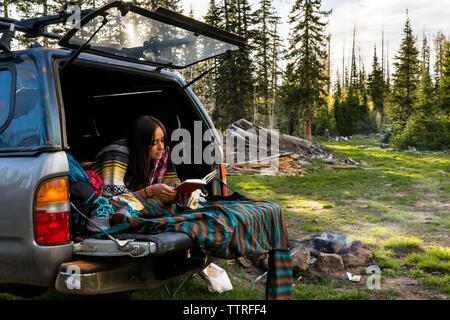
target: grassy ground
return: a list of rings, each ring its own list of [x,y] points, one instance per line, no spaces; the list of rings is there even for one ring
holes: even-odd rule
[[[381,290],[371,290],[367,288],[364,275],[362,281],[357,283],[342,279],[310,279],[306,276],[295,275],[294,299],[449,299],[450,292],[450,156],[441,152],[401,152],[375,147],[363,149],[358,148],[377,141],[373,139],[363,139],[344,142],[333,142],[321,141],[337,158],[344,160],[349,157],[357,161],[364,161],[363,167],[369,169],[340,170],[332,169],[323,161],[314,159],[314,166],[308,169],[306,175],[297,177],[229,176],[228,180],[230,187],[250,197],[274,201],[282,207],[290,239],[297,239],[310,234],[325,231],[340,231],[347,235],[348,241],[361,240],[370,246],[376,264],[382,269]],[[196,274],[178,294],[174,299],[264,299],[264,280],[251,287],[250,282],[255,279],[255,274],[248,274],[232,261],[219,261],[219,265],[226,269],[234,287],[232,291],[221,294],[210,294],[202,279]],[[134,292],[126,297],[132,299],[169,299],[163,287],[155,290]],[[66,299],[67,297],[50,290],[39,299]],[[11,299],[16,297],[0,293],[0,299]]]
[[[251,197],[266,199],[279,203],[283,209],[290,239],[301,238],[312,233],[327,231],[339,231],[345,233],[350,241],[360,240],[370,245],[375,261],[382,271],[381,290],[368,290],[365,283],[349,283],[345,280],[329,279],[314,282],[302,281],[294,287],[294,298],[299,299],[428,299],[447,299],[450,295],[450,156],[441,152],[398,152],[391,149],[371,148],[359,148],[378,141],[371,139],[342,142],[320,142],[342,160],[349,158],[362,162],[365,169],[343,170],[332,169],[323,161],[317,159],[304,177],[269,177],[241,176],[229,177],[230,184],[235,189]]]

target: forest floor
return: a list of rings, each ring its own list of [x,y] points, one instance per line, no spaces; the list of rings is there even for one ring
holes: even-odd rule
[[[232,188],[253,198],[266,199],[276,202],[282,207],[290,239],[298,239],[311,234],[326,231],[336,231],[344,233],[349,241],[359,240],[368,244],[371,249],[375,262],[381,269],[381,289],[368,290],[365,280],[357,283],[341,279],[308,280],[304,275],[294,288],[294,299],[449,299],[450,292],[450,155],[442,152],[422,152],[396,151],[373,146],[365,147],[378,141],[374,139],[362,139],[343,142],[319,141],[338,158],[344,160],[350,157],[355,161],[364,161],[362,167],[371,169],[337,170],[319,159],[304,176],[292,177],[235,176],[227,178]]]
[[[247,175],[227,177],[230,187],[252,198],[269,200],[278,203],[282,208],[290,239],[300,239],[311,234],[326,231],[336,231],[344,233],[349,241],[360,240],[368,244],[373,255],[373,261],[381,268],[381,289],[371,289],[367,287],[366,281],[352,282],[346,279],[326,278],[314,280],[304,276],[295,275],[296,284],[293,289],[293,298],[297,300],[364,299],[380,300],[435,299],[449,299],[450,292],[450,155],[442,152],[421,152],[397,151],[376,147],[360,148],[379,141],[373,139],[361,139],[342,142],[318,141],[339,159],[344,160],[350,157],[356,161],[365,161],[362,167],[374,169],[335,170],[322,160],[314,160],[314,165],[306,170],[306,175],[290,177],[276,176],[272,177]],[[126,295],[126,299],[251,300],[265,299],[265,281],[260,281],[255,285],[249,285],[259,275],[247,272],[235,261],[220,260],[216,263],[226,270],[234,289],[221,294],[209,293],[204,281],[196,274],[174,298],[168,298],[164,288],[134,292]],[[68,299],[53,289],[36,299]],[[0,299],[15,299],[15,296],[1,294]]]

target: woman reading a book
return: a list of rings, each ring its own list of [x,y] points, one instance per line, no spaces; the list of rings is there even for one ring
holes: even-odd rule
[[[127,138],[115,142],[102,149],[97,155],[92,170],[103,179],[103,196],[128,203],[136,210],[142,209],[141,200],[151,198],[165,204],[184,202],[191,195],[187,194],[180,195],[172,188],[180,183],[174,166],[170,159],[166,130],[162,122],[152,116],[144,115],[134,120],[129,129]]]
[[[132,123],[127,140],[129,152],[129,162],[124,179],[126,187],[130,190],[134,190],[143,198],[154,198],[164,203],[182,202],[186,199],[188,195],[180,196],[174,189],[164,182],[165,174],[172,175],[172,181],[176,173],[175,167],[171,164],[167,140],[167,134],[164,125],[156,118],[149,116],[141,116]],[[180,181],[172,182],[172,186]]]

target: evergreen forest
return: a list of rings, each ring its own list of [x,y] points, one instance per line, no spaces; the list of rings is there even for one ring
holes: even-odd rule
[[[315,136],[322,136],[326,130],[332,136],[351,136],[359,134],[383,133],[385,141],[398,150],[413,147],[422,150],[444,150],[450,147],[450,37],[439,30],[436,34],[420,35],[414,31],[406,7],[400,45],[390,62],[386,57],[383,38],[383,48],[373,47],[373,56],[369,66],[362,63],[355,45],[357,25],[348,37],[352,43],[351,61],[331,70],[330,61],[331,47],[333,35],[329,33],[328,25],[333,16],[333,10],[324,10],[322,0],[293,0],[285,4],[290,6],[289,22],[290,30],[288,39],[283,39],[279,32],[281,20],[271,0],[250,1],[246,0],[209,0],[207,13],[200,20],[248,39],[249,48],[234,54],[192,86],[219,130],[224,130],[233,122],[242,118],[262,127],[277,129],[284,133],[310,139]],[[0,16],[9,17],[13,14],[20,19],[58,13],[67,1],[61,0],[0,0]],[[184,12],[182,0],[132,0],[134,4],[152,10],[162,6],[194,18],[194,11]],[[183,77],[188,81],[215,65],[221,58],[214,61],[206,61],[181,71]],[[82,9],[97,8],[109,2],[104,0],[80,0],[73,2]],[[49,39],[31,39],[21,37],[17,46],[26,46],[35,41],[47,46],[57,45]],[[65,29],[54,25],[51,31],[55,33],[63,33]]]

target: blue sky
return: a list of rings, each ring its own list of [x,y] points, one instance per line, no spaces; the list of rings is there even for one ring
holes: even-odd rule
[[[391,64],[399,47],[406,16],[406,8],[408,10],[414,33],[418,38],[419,43],[422,44],[422,35],[433,36],[439,30],[448,36],[450,35],[450,0],[322,0],[323,9],[334,9],[329,18],[329,30],[332,36],[332,63],[333,73],[336,74],[336,68],[342,68],[344,41],[345,43],[345,55],[344,60],[347,65],[350,58],[353,28],[356,27],[357,49],[361,57],[361,61],[369,72],[373,55],[374,45],[378,47],[378,56],[381,57],[381,33],[384,28],[385,40],[385,47],[389,47],[389,57]],[[287,38],[289,33],[288,15],[295,0],[272,0],[282,22],[279,30],[282,36]],[[184,0],[186,14],[192,6],[196,18],[200,20],[206,12],[209,0]],[[258,6],[258,0],[249,0],[254,6]]]

